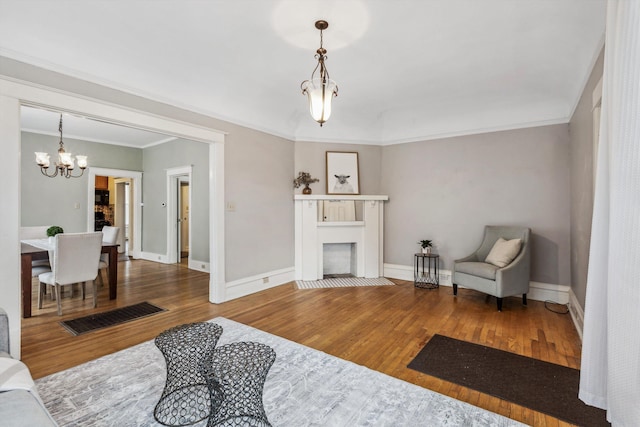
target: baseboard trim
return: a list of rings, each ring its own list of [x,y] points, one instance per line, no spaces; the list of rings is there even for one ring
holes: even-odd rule
[[[531,281],[529,292],[526,297],[529,299],[539,301],[552,301],[561,304],[567,304],[569,301],[569,295],[570,287],[565,285],[551,284]],[[401,280],[414,281],[414,266],[390,264],[384,264],[384,276],[388,278],[393,278]],[[441,269],[439,272],[441,286],[452,286],[452,271]]]
[[[570,287],[566,285],[551,284],[531,281],[530,284],[530,289],[527,297],[533,300],[542,301],[550,301],[559,304],[567,304],[569,301],[569,293]]]
[[[188,268],[194,270],[209,273],[210,271],[210,264],[211,263],[197,260],[190,259],[188,263]]]
[[[141,252],[140,254],[140,258],[144,260],[155,262],[163,263],[166,264],[168,263],[168,259],[166,255],[167,254],[161,254],[146,252]]]
[[[584,310],[579,303],[577,298],[575,294],[571,288],[569,294],[569,311],[574,324],[582,342],[583,339],[584,317]]]
[[[244,278],[233,281],[227,282],[225,286],[226,291],[224,301],[228,301],[287,283],[295,280],[295,269],[291,267],[283,269],[276,270],[262,274]]]
[[[169,264],[167,255],[147,252],[142,252],[139,258],[144,260],[166,264]],[[188,268],[194,270],[210,273],[210,263],[208,262],[190,259],[188,263]]]

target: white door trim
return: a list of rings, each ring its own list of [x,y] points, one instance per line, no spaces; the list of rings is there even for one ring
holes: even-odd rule
[[[179,177],[188,177],[189,184],[192,180],[192,165],[187,166],[170,168],[166,170],[167,205],[166,209],[167,215],[167,263],[177,263],[179,259],[177,247],[178,209],[178,199]],[[191,200],[191,184],[189,187],[189,200]],[[191,210],[190,208],[188,221],[191,223]],[[191,235],[189,235],[189,242],[191,238]],[[191,233],[189,228],[189,234]]]

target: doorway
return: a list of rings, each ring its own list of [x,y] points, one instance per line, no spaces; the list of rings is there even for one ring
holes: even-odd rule
[[[141,257],[142,228],[141,223],[142,214],[141,209],[141,196],[142,173],[137,171],[129,171],[125,170],[89,167],[88,192],[87,230],[95,230],[97,222],[96,215],[99,210],[104,213],[104,221],[109,221],[111,225],[121,228],[118,242],[119,246],[118,251],[122,260],[131,256],[136,259]],[[108,206],[102,206],[96,203],[96,193],[97,185],[107,186],[102,191],[108,191]]]
[[[192,166],[179,167],[167,169],[167,263],[183,263],[189,268],[192,256],[192,251],[190,251],[191,233],[191,211],[190,207],[191,199],[191,182]]]
[[[190,206],[190,184],[188,179],[185,175],[179,178],[178,205],[178,229],[177,243],[179,255],[179,262],[188,266],[189,256],[189,248],[190,226],[189,216]]]

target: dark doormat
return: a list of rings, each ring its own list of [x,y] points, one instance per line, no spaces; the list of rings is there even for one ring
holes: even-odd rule
[[[74,335],[78,335],[127,322],[162,312],[167,310],[147,302],[137,304],[75,319],[60,322],[61,325]]]
[[[417,371],[494,396],[580,426],[609,426],[605,411],[585,404],[578,397],[580,371],[578,370],[488,347],[435,334],[431,339],[411,362],[408,367]]]

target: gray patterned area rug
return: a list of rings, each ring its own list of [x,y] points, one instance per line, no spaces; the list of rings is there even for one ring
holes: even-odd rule
[[[274,348],[277,359],[269,371],[265,384],[263,399],[267,416],[273,426],[519,426],[522,424],[496,414],[307,347],[221,317],[210,320],[223,327],[224,331],[218,345],[241,341],[259,342]],[[39,394],[54,418],[62,426],[159,426],[153,416],[153,410],[162,392],[165,379],[165,363],[161,353],[151,340],[141,344],[35,381]],[[206,420],[194,425],[205,426]]]
[[[395,285],[394,283],[384,277],[374,278],[362,278],[346,277],[344,278],[330,278],[313,281],[296,281],[297,289],[304,289],[327,288],[345,287],[366,286],[384,286]]]

